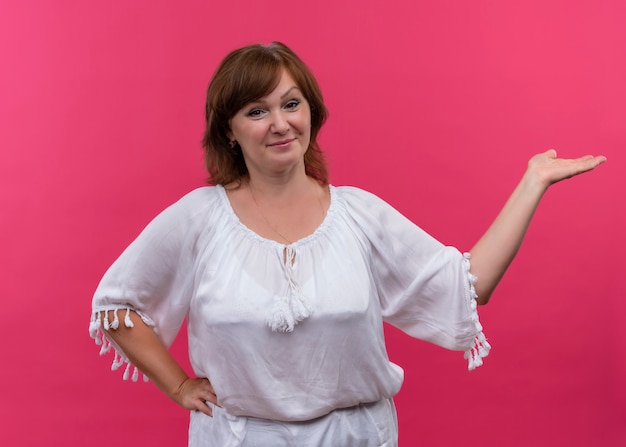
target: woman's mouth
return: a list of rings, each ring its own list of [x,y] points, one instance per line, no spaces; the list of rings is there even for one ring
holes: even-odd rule
[[[290,138],[292,139],[287,139],[283,140],[273,143],[269,144],[268,146],[281,149],[289,147],[291,143],[296,139],[294,138]]]

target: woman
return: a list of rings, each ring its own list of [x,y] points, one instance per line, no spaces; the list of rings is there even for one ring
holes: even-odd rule
[[[442,245],[377,197],[356,188],[329,186],[324,160],[316,139],[327,114],[318,85],[308,68],[282,43],[244,47],[229,54],[218,68],[208,88],[204,144],[211,186],[194,190],[159,215],[109,269],[95,293],[90,331],[104,352],[115,347],[114,368],[127,363],[125,377],[129,376],[132,362],[140,370],[177,403],[191,411],[189,446],[397,446],[397,426],[392,399],[403,381],[403,371],[388,360],[383,337],[383,320],[413,336],[452,349],[465,351],[471,369],[481,365],[490,348],[482,332],[475,307],[486,303],[517,251],[539,200],[550,184],[596,168],[606,158],[589,156],[573,160],[558,159],[554,150],[532,157],[525,175],[490,228],[468,254]],[[196,377],[189,378],[167,350],[187,315],[190,356]]]

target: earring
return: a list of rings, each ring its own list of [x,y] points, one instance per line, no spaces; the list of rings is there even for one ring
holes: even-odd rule
[[[236,143],[236,141],[234,140],[230,140],[229,143],[230,148],[233,149],[235,147]]]

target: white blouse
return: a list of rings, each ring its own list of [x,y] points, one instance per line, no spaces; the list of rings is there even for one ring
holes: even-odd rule
[[[234,417],[244,416],[282,421],[307,421],[335,410],[390,398],[399,391],[403,378],[403,369],[389,361],[384,342],[383,320],[412,336],[454,350],[465,350],[472,370],[490,350],[478,321],[473,285],[475,278],[469,272],[469,256],[438,242],[378,197],[354,187],[330,187],[331,199],[329,210],[322,224],[313,234],[288,246],[261,237],[243,225],[233,211],[223,186],[197,188],[157,216],[107,271],[94,296],[90,332],[105,353],[112,345],[104,334],[121,323],[129,309],[138,312],[146,323],[152,326],[166,347],[172,343],[184,319],[188,318],[189,355],[195,374],[210,379],[223,411]],[[114,370],[128,360],[115,345]],[[117,309],[120,315],[109,321],[104,311]],[[124,377],[129,376],[130,363]]]

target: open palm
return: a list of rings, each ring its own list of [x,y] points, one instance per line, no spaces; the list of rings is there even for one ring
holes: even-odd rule
[[[532,175],[545,188],[555,183],[572,177],[594,169],[602,163],[606,161],[606,157],[589,155],[574,159],[557,158],[557,153],[553,148],[547,151],[536,155],[531,158],[528,164],[528,174]]]

